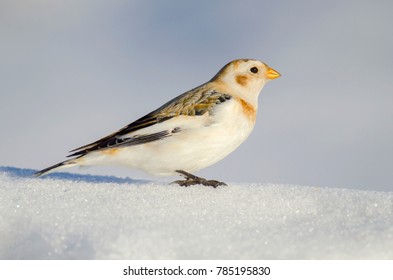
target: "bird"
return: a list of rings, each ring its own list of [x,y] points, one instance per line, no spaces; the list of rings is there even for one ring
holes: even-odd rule
[[[115,132],[92,143],[80,147],[70,151],[69,159],[56,164],[35,173],[36,178],[58,170],[78,166],[107,165],[120,165],[142,170],[156,176],[170,176],[179,175],[185,178],[172,182],[181,186],[189,186],[198,184],[215,187],[227,184],[216,180],[208,180],[192,174],[221,160],[232,152],[248,138],[255,125],[258,107],[258,96],[266,83],[282,75],[262,61],[252,59],[237,59],[228,63],[223,67],[207,82],[176,97],[155,110],[129,124]]]

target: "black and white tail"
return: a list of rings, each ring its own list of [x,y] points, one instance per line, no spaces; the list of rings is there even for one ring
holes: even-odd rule
[[[60,169],[63,169],[72,167],[76,165],[75,159],[70,159],[65,161],[64,161],[49,167],[35,173],[34,174],[35,177],[39,177],[50,173]]]

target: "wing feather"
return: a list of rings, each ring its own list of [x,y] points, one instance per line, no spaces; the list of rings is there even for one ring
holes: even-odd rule
[[[69,157],[76,156],[82,156],[92,151],[113,147],[129,145],[136,145],[159,140],[171,136],[171,132],[168,130],[160,131],[149,134],[141,135],[136,133],[139,131],[156,124],[161,123],[180,115],[191,116],[200,116],[206,114],[204,113],[214,114],[214,108],[218,105],[223,103],[226,101],[231,99],[231,96],[227,94],[218,92],[209,88],[209,84],[204,84],[173,99],[154,111],[135,121],[115,132],[90,144],[80,147],[71,151],[73,154],[69,155]],[[132,137],[127,136],[131,134],[136,134]]]

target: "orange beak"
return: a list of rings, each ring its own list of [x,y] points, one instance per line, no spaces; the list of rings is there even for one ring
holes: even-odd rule
[[[266,75],[268,79],[272,80],[277,78],[281,76],[281,74],[275,70],[269,67],[266,72]]]

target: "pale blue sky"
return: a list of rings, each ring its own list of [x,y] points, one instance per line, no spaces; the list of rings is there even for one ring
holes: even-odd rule
[[[393,1],[123,1],[101,1],[85,0],[58,1],[40,0],[35,1],[1,0],[0,5],[0,124],[3,136],[0,142],[1,165],[39,169],[63,160],[69,150],[100,138],[151,111],[175,96],[208,80],[228,61],[239,58],[254,58],[263,60],[281,73],[282,77],[268,84],[260,96],[257,124],[252,135],[237,151],[219,163],[197,174],[226,181],[249,182],[267,182],[383,190],[393,190],[393,36]],[[153,178],[138,171],[119,168],[95,167],[70,172]]]

